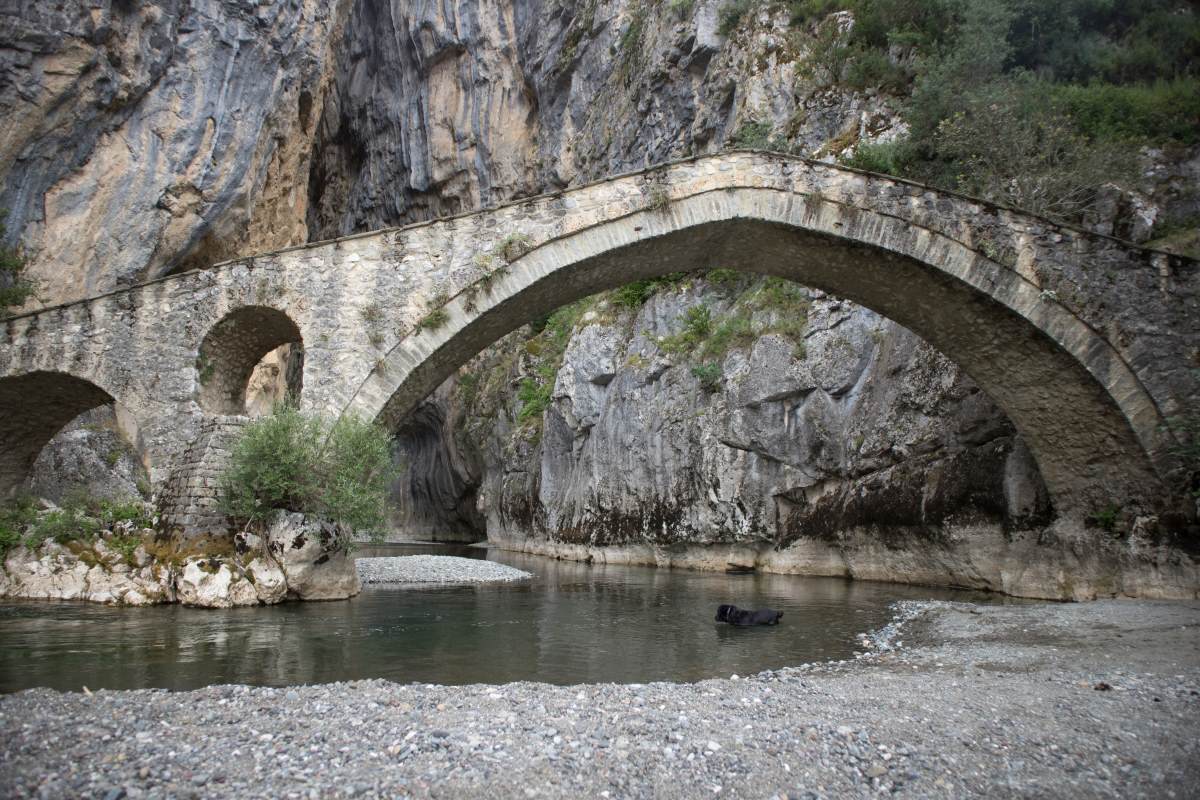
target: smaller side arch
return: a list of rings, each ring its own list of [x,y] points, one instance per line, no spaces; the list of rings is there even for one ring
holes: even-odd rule
[[[90,381],[62,372],[37,371],[17,376],[0,378],[0,496],[8,496],[23,485],[38,455],[49,441],[65,426],[83,412],[116,401],[110,394]]]
[[[245,306],[228,313],[212,327],[200,345],[197,362],[198,378],[197,401],[207,415],[242,415],[246,413],[246,397],[247,387],[256,366],[267,354],[286,344],[304,345],[298,326],[285,313],[267,306]],[[300,388],[297,384],[292,393],[298,396]]]

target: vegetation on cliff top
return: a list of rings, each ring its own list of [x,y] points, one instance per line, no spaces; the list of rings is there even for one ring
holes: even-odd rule
[[[301,512],[346,525],[358,532],[382,536],[389,485],[396,471],[391,461],[390,438],[383,426],[350,416],[332,422],[285,404],[277,407],[272,414],[248,423],[234,446],[229,465],[221,480],[221,506],[230,516],[246,524],[264,522],[278,510]]]
[[[1068,0],[1059,4],[1034,0],[793,0],[787,3],[803,57],[803,77],[860,90],[877,90],[901,98],[909,133],[896,141],[853,148],[847,164],[902,176],[1070,221],[1081,220],[1095,204],[1103,184],[1134,179],[1137,150],[1143,146],[1167,147],[1200,143],[1200,11],[1186,0]],[[786,139],[771,135],[769,124],[744,124],[730,141],[738,145],[787,149]],[[733,0],[721,8],[721,30],[733,32],[763,0]]]

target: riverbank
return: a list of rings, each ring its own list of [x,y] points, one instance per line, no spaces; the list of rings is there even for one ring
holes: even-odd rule
[[[178,693],[159,691],[70,693],[36,690],[0,697],[0,795],[18,797],[560,797],[861,797],[884,790],[910,797],[1188,797],[1200,778],[1200,603],[1103,601],[1076,605],[979,606],[941,603],[907,605],[906,621],[877,635],[869,654],[856,661],[783,669],[751,677],[678,684],[553,686],[527,683],[463,686],[400,685],[379,681],[275,689],[228,686]],[[783,626],[770,635],[804,635]]]
[[[1029,599],[1082,601],[1110,598],[1132,598],[1162,600],[1200,600],[1200,564],[1193,556],[1152,536],[1146,524],[1124,538],[1062,518],[1047,528],[1013,532],[996,523],[947,524],[933,537],[927,527],[893,527],[884,532],[874,528],[852,528],[826,538],[804,537],[779,550],[772,542],[720,543],[679,542],[665,545],[642,543],[603,546],[559,541],[544,537],[490,530],[486,545],[505,551],[584,562],[722,571],[730,567],[751,568],[763,573],[837,577],[918,585],[969,588]]]

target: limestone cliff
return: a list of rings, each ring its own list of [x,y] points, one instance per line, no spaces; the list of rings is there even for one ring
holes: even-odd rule
[[[332,63],[331,46],[346,4],[314,0],[251,3],[238,0],[148,3],[106,0],[93,3],[17,3],[0,12],[0,199],[0,208],[7,209],[9,238],[20,241],[31,260],[28,274],[39,282],[38,300],[42,305],[70,301],[180,269],[306,240],[307,192],[298,175],[307,175],[312,140]]]

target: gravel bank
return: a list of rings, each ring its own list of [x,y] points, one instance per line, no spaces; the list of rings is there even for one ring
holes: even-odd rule
[[[938,603],[906,606],[901,623],[868,640],[870,653],[857,661],[786,669],[747,678],[680,684],[552,686],[526,683],[449,687],[368,682],[276,689],[225,686],[178,694],[161,691],[74,693],[34,690],[0,698],[0,795],[7,797],[483,797],[844,798],[893,794],[904,797],[1194,797],[1200,778],[1200,603],[1104,602],[1075,605],[974,606]]]
[[[505,565],[480,559],[445,556],[418,555],[395,557],[371,557],[355,559],[361,583],[460,583],[505,582],[524,580],[533,577],[530,573]]]

